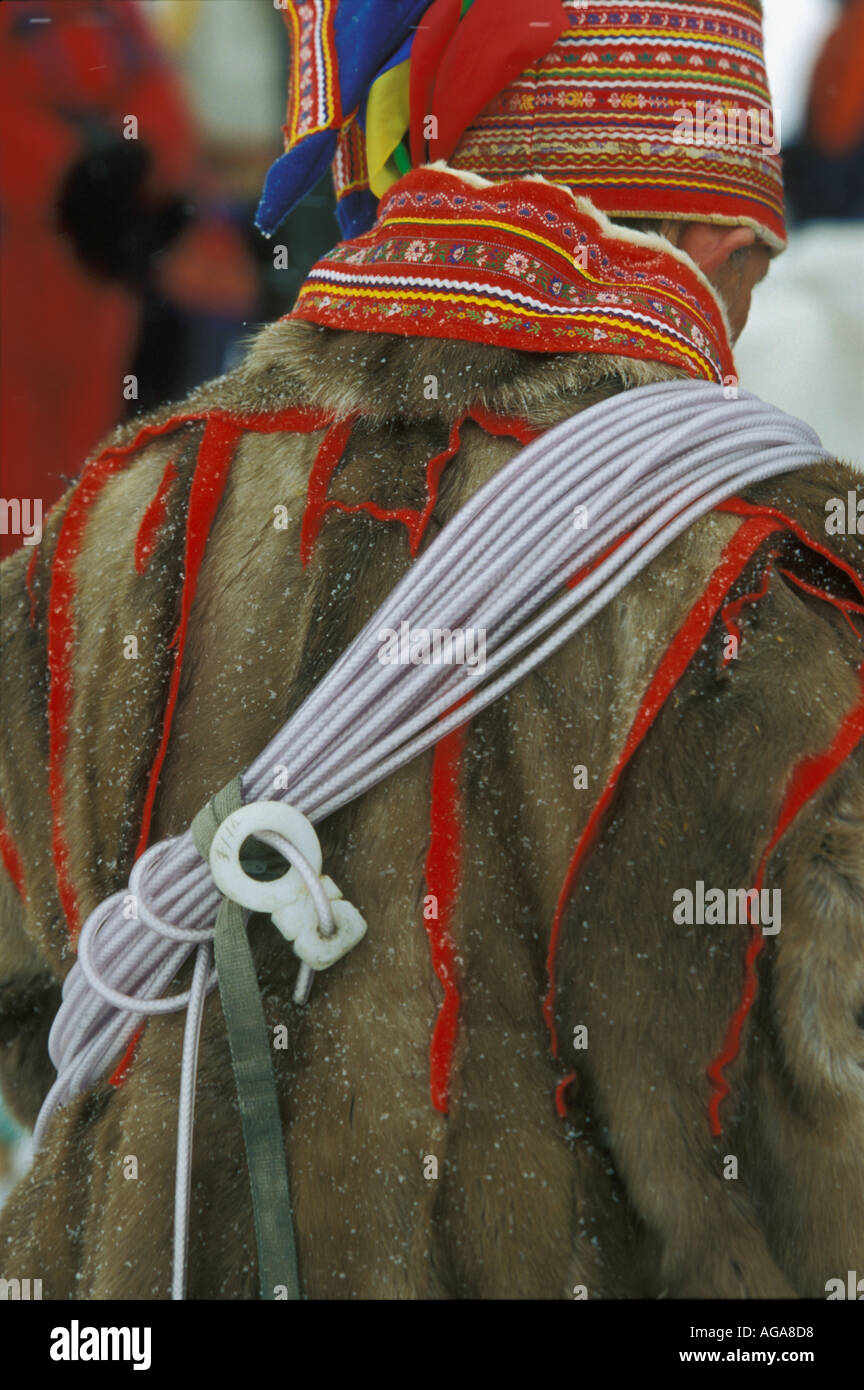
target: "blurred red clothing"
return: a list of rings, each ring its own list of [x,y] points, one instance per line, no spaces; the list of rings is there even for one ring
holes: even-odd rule
[[[4,240],[0,290],[0,491],[5,498],[41,498],[44,511],[57,499],[98,441],[123,414],[123,378],[131,359],[138,323],[138,296],[133,282],[87,269],[72,238],[60,230],[57,204],[72,169],[107,140],[123,155],[124,117],[135,116],[139,143],[136,156],[146,149],[150,161],[139,195],[152,203],[181,195],[191,182],[196,138],[175,78],[156,47],[134,0],[9,0],[0,7],[0,111],[4,132],[0,163],[0,215]],[[16,548],[20,537],[0,535],[0,554]],[[109,246],[114,228],[107,225],[98,230]]]
[[[864,0],[848,0],[837,24],[827,39],[815,68],[811,85],[811,104],[808,119],[808,133],[812,141],[827,154],[844,154],[864,138]]]

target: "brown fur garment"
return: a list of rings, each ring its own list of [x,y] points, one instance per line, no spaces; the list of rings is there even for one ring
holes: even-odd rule
[[[856,700],[861,648],[840,615],[773,572],[765,598],[743,610],[741,656],[724,671],[719,621],[623,777],[612,812],[568,907],[558,965],[562,1066],[552,1061],[541,1011],[549,930],[567,864],[664,649],[703,588],[738,520],[715,512],[691,528],[557,655],[471,724],[463,771],[464,877],[454,926],[463,1000],[449,1116],[430,1106],[428,1044],[441,996],[422,926],[431,754],[417,760],[320,826],[326,869],[370,924],[363,944],[317,983],[305,1012],[290,1005],[296,963],[266,918],[249,927],[269,1026],[288,1025],[290,1048],[274,1051],[305,1294],[314,1298],[570,1297],[578,1285],[592,1297],[824,1295],[824,1280],[864,1265],[864,761],[861,747],[799,818],[772,858],[765,886],[783,888],[783,927],[760,957],[760,990],[724,1108],[726,1134],[714,1143],[707,1125],[705,1064],[718,1052],[741,989],[746,928],[675,926],[671,896],[676,887],[749,885],[795,761],[827,746]],[[404,527],[330,511],[306,572],[297,553],[308,474],[321,435],[244,436],[206,548],[152,840],[183,830],[206,799],[260,751],[377,607],[410,563]],[[182,575],[184,514],[201,428],[189,427],[176,463],[180,475],[152,563],[143,577],[131,565],[136,530],[178,441],[153,443],[105,487],[89,517],[77,576],[74,699],[65,769],[65,827],[82,916],[127,880],[163,712]],[[461,343],[333,332],[294,322],[266,330],[239,371],[197,392],[192,405],[273,409],[296,403],[363,412],[329,495],[422,506],[426,460],[445,445],[451,420],[472,403],[548,426],[612,392],[673,374],[650,364],[592,356],[545,356]],[[166,1298],[169,1292],[176,1105],[183,1020],[178,1015],[150,1019],[123,1088],[100,1084],[56,1116],[41,1152],[0,1215],[0,1275],[42,1278],[45,1298]],[[0,877],[0,1074],[9,1104],[30,1124],[53,1076],[44,1041],[72,955],[55,887],[47,781],[46,634],[51,556],[68,496],[48,521],[34,577],[36,627],[31,627],[22,553],[3,566],[4,715],[0,799],[26,871],[27,910]],[[205,1006],[195,1133],[189,1297],[258,1297],[252,1216],[234,1088],[218,995]],[[519,446],[466,424],[428,533],[432,535]],[[752,490],[824,538],[825,501],[857,485],[839,464],[772,481]],[[566,1124],[554,1113],[553,1088],[569,1065],[577,1070]],[[746,570],[735,593],[754,590],[773,539]],[[836,536],[832,547],[861,569],[861,540]],[[812,556],[789,544],[787,562],[818,582]],[[587,1051],[570,1047],[576,1025],[588,1026]],[[589,789],[573,789],[575,764],[588,767]],[[139,660],[123,659],[125,636],[138,636]],[[738,1157],[738,1180],[723,1178],[725,1155]],[[438,400],[423,397],[427,375],[438,376]],[[288,529],[272,525],[278,504],[288,508]],[[438,1179],[423,1176],[427,1156],[438,1158]],[[138,1158],[138,1179],[123,1176],[128,1155]]]

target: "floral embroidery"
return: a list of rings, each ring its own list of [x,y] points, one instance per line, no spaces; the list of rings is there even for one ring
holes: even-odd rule
[[[382,202],[376,227],[352,241],[340,243],[314,266],[298,297],[294,315],[332,326],[469,338],[496,343],[521,342],[541,351],[620,351],[633,357],[654,357],[698,377],[719,380],[735,371],[718,306],[712,295],[674,261],[605,233],[590,212],[574,214],[572,201],[562,191],[521,179],[494,185],[495,199],[475,197],[466,214],[464,190],[460,192],[462,222],[454,193],[465,186],[455,173],[422,169],[408,174]]]

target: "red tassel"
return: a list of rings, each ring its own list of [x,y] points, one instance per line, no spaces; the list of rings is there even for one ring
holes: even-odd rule
[[[515,79],[548,53],[569,23],[568,12],[559,0],[533,0],[529,6],[522,0],[476,0],[457,26],[437,63],[432,104],[428,109],[438,117],[438,135],[429,141],[429,160],[449,159],[463,134],[485,107]]]
[[[423,132],[426,119],[433,114],[432,98],[438,68],[444,53],[459,22],[462,0],[434,0],[418,22],[416,35],[411,47],[409,76],[411,166],[417,168],[426,162],[426,139]]]

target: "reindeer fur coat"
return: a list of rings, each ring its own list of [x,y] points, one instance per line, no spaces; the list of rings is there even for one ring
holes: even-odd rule
[[[741,518],[715,511],[692,527],[563,649],[469,726],[461,774],[462,870],[453,930],[462,1005],[448,1115],[429,1104],[429,1035],[442,997],[423,928],[431,751],[319,826],[326,869],[370,924],[363,944],[320,979],[304,1011],[290,1003],[297,963],[266,918],[252,918],[250,935],[269,1028],[288,1027],[289,1047],[274,1051],[304,1293],[310,1298],[494,1298],[823,1297],[826,1280],[864,1266],[864,743],[797,816],[770,859],[765,886],[782,889],[782,929],[759,956],[759,991],[730,1074],[722,1139],[713,1139],[706,1118],[706,1063],[717,1053],[740,995],[747,927],[675,925],[672,893],[695,884],[746,886],[774,825],[793,766],[827,748],[861,697],[862,647],[845,615],[773,567],[761,598],[741,605],[739,658],[723,666],[725,628],[718,618],[627,769],[564,915],[558,964],[559,1061],[552,1059],[542,1014],[549,929],[574,845],[616,760],[660,656],[703,589]],[[247,434],[237,450],[200,567],[176,709],[155,805],[151,841],[182,831],[206,800],[259,752],[378,606],[410,563],[405,527],[358,512],[328,511],[309,566],[299,560],[299,533],[319,434]],[[103,486],[85,514],[74,572],[74,642],[67,644],[69,711],[60,765],[65,872],[81,917],[127,881],[165,706],[183,574],[184,525],[200,425],[142,446]],[[199,391],[186,409],[274,410],[297,404],[362,412],[329,495],[422,508],[427,459],[445,446],[451,421],[472,403],[546,427],[616,391],[672,375],[670,368],[594,355],[542,355],[468,343],[333,331],[293,320],[264,330],[239,370]],[[177,1014],[149,1019],[123,1085],[99,1084],[55,1115],[44,1145],[0,1215],[0,1275],[41,1278],[46,1299],[165,1299],[169,1293],[176,1106],[183,1022]],[[0,1076],[13,1113],[30,1125],[53,1078],[45,1040],[74,951],[59,894],[49,778],[47,635],[52,555],[74,488],[50,515],[36,559],[25,549],[3,566],[2,802],[7,850],[0,927]],[[206,1004],[200,1059],[191,1210],[189,1298],[250,1299],[258,1296],[252,1213],[232,1070],[217,993]],[[519,446],[469,423],[444,473],[428,539]],[[825,540],[825,502],[862,486],[840,463],[777,479],[749,491]],[[731,596],[753,595],[772,545],[782,544],[786,571],[815,588],[825,579],[818,557],[788,536],[759,549]],[[146,565],[133,563],[141,526],[171,460],[175,471]],[[861,538],[832,536],[832,551],[862,571]],[[554,1089],[567,1067],[577,1072],[561,1118]],[[438,376],[438,399],[424,398],[427,374]]]

